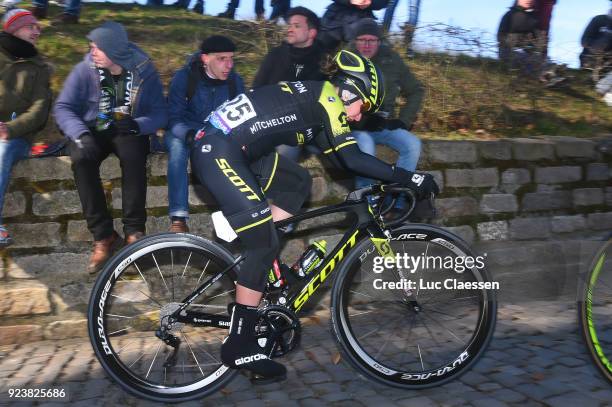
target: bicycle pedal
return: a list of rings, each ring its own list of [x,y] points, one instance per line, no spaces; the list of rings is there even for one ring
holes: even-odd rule
[[[283,381],[287,378],[286,374],[278,376],[272,376],[268,377],[259,375],[252,373],[250,379],[251,383],[254,385],[264,385]]]

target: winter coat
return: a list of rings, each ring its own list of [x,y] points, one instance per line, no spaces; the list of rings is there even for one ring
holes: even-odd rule
[[[191,73],[196,74],[201,78],[197,81],[196,90],[189,101],[187,97],[189,78],[195,61],[198,70],[202,70],[199,61],[201,53],[197,52],[190,57],[185,65],[176,72],[171,82],[168,96],[169,114],[169,121],[168,128],[174,136],[184,139],[187,132],[192,129],[198,129],[202,127],[205,120],[210,113],[230,98],[230,82],[235,83],[235,95],[245,92],[243,79],[233,70],[226,81],[222,81],[209,78],[206,74],[199,71]]]
[[[66,80],[54,108],[55,119],[62,132],[68,137],[73,140],[94,127],[99,110],[100,94],[100,76],[98,70],[94,65],[90,54],[87,54],[82,62],[76,65]],[[130,114],[138,124],[141,135],[153,135],[158,129],[167,127],[168,111],[161,81],[159,75],[150,59],[144,52],[134,45],[130,44],[139,58],[139,62],[133,71],[133,82],[131,92],[131,99]]]
[[[0,121],[6,122],[10,138],[22,137],[32,143],[40,141],[44,135],[40,131],[45,125],[48,118],[52,97],[49,84],[51,72],[50,66],[45,62],[40,54],[27,58],[15,58],[0,45]],[[0,35],[6,36],[11,34],[1,33]]]
[[[325,76],[321,71],[321,63],[325,54],[322,45],[316,40],[311,47],[303,48],[297,48],[285,43],[271,50],[264,59],[259,68],[253,83],[253,88],[260,87],[266,85],[275,84],[282,81],[325,80]]]
[[[421,83],[414,75],[401,58],[399,54],[392,49],[387,45],[382,43],[377,53],[371,60],[381,71],[383,75],[385,88],[385,97],[382,105],[379,111],[390,113],[390,118],[395,118],[396,104],[397,97],[401,95],[406,99],[406,104],[400,107],[399,113],[397,117],[409,126],[414,122],[421,107],[424,95],[424,89]],[[354,44],[351,44],[353,50],[355,50]]]

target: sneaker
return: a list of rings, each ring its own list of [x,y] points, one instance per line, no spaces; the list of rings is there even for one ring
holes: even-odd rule
[[[0,248],[4,248],[14,243],[13,239],[12,238],[7,230],[4,226],[0,226]]]

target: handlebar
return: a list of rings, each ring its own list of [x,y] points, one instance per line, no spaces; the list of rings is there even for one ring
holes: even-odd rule
[[[404,194],[408,205],[402,215],[389,221],[383,220],[386,227],[391,227],[402,223],[407,220],[414,210],[416,205],[417,200],[414,192],[411,188],[397,184],[375,184],[350,192],[345,200],[348,202],[353,202],[365,200],[369,196],[379,196],[378,215],[382,217],[386,213],[390,211],[394,206],[397,199],[397,195]],[[433,193],[429,198],[431,206],[435,211],[434,202],[435,197]],[[389,196],[392,196],[392,200],[385,208],[384,199]]]

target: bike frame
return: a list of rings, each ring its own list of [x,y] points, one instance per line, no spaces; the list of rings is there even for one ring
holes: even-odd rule
[[[329,214],[344,212],[354,214],[355,218],[352,225],[332,251],[325,257],[316,270],[309,274],[309,278],[298,282],[299,291],[295,290],[296,294],[290,295],[287,299],[288,308],[297,313],[308,301],[316,291],[327,279],[358,242],[367,237],[386,241],[387,237],[382,226],[375,218],[374,213],[365,196],[371,189],[365,189],[352,192],[345,202],[309,211],[275,223],[278,229],[293,223]],[[229,329],[230,316],[222,316],[185,309],[210,286],[242,261],[242,255],[229,266],[206,281],[191,294],[182,301],[182,305],[169,316],[169,322],[175,321],[189,324],[193,326],[210,326]]]

